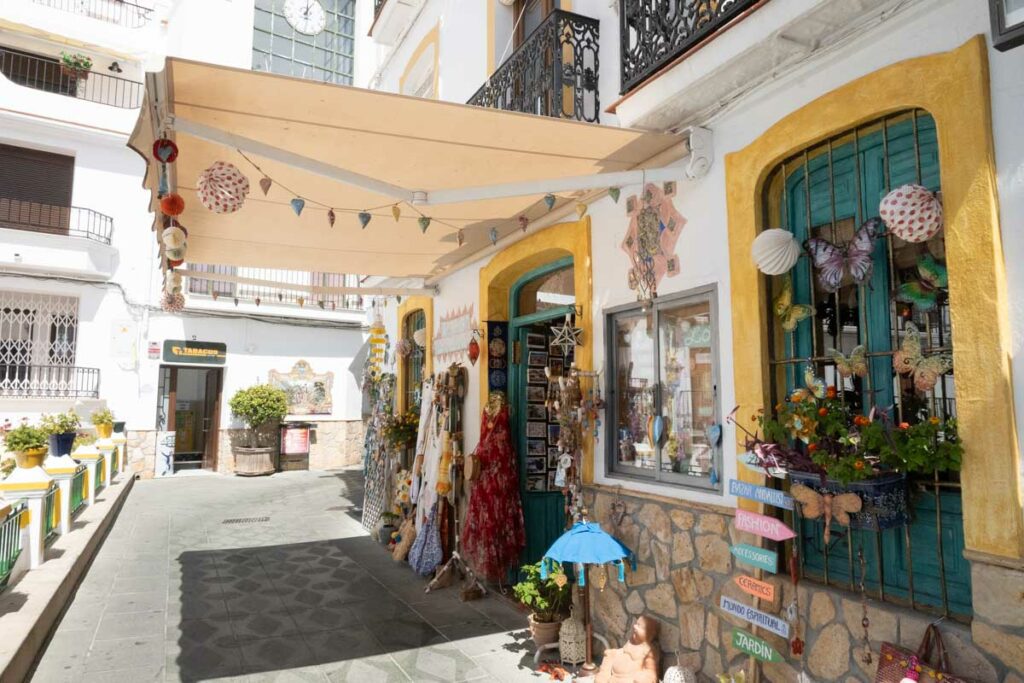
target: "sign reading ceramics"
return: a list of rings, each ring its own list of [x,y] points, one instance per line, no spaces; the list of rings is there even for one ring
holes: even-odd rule
[[[775,616],[731,599],[723,595],[720,599],[720,608],[724,611],[785,638],[789,637],[789,623]]]
[[[793,538],[797,535],[782,522],[774,518],[737,508],[735,519],[735,526],[737,530],[751,533],[777,541],[783,541]]]
[[[738,575],[733,578],[739,588],[749,595],[761,599],[768,601],[773,601],[775,594],[775,587],[773,584],[758,580],[745,575]]]
[[[732,634],[732,644],[737,649],[762,661],[769,662],[782,662],[783,658],[770,644],[763,640],[743,631],[737,629],[733,629]]]
[[[730,547],[730,551],[739,561],[773,573],[777,573],[777,556],[775,552],[745,544],[738,544]]]
[[[735,496],[753,500],[761,503],[788,510],[794,510],[793,498],[782,491],[737,480],[732,478],[729,483],[729,493]]]

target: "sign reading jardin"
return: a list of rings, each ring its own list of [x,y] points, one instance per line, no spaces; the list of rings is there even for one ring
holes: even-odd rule
[[[785,638],[789,637],[789,623],[775,616],[733,600],[723,595],[720,599],[720,607],[724,611],[747,621],[757,626],[764,628]]]
[[[732,634],[732,643],[735,648],[762,661],[769,662],[783,662],[782,656],[763,640],[745,632],[737,629],[733,629]]]
[[[780,520],[737,508],[735,519],[736,530],[748,532],[777,541],[783,541],[795,537],[795,533]]]
[[[773,573],[777,572],[777,556],[775,552],[745,544],[739,544],[731,546],[730,550],[737,559],[745,563]]]
[[[729,494],[792,511],[794,507],[793,498],[781,491],[737,480],[731,479],[729,483]]]
[[[163,358],[164,362],[215,365],[224,365],[226,361],[226,343],[178,340],[165,340],[163,347]]]
[[[775,587],[773,584],[761,581],[745,575],[738,575],[734,577],[735,583],[746,593],[754,597],[770,601],[774,601],[775,591]]]

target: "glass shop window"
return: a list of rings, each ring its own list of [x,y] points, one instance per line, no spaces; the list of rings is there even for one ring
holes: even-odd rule
[[[721,458],[719,421],[716,293],[713,287],[679,295],[660,297],[646,311],[638,304],[614,310],[607,317],[609,370],[607,456],[609,474],[714,490],[720,487]]]
[[[940,363],[929,364],[928,359],[951,355],[953,342],[950,321],[944,232],[918,242],[906,242],[877,221],[880,202],[892,189],[914,183],[934,193],[941,189],[936,123],[926,111],[912,110],[893,114],[832,137],[784,161],[768,176],[764,198],[765,228],[780,227],[791,232],[804,247],[794,268],[782,276],[766,277],[771,324],[768,346],[773,402],[780,402],[806,383],[805,372],[808,368],[863,415],[884,411],[898,424],[956,417],[955,371]],[[882,530],[840,528],[825,545],[822,520],[797,519],[795,544],[805,578],[858,591],[862,573],[866,589],[872,597],[946,615],[970,615],[970,568],[965,559],[959,473],[947,473],[912,478],[910,485],[910,524]],[[859,285],[854,278],[856,241],[864,240],[870,272]],[[838,257],[811,259],[808,239],[827,242]],[[894,370],[894,354],[903,350],[916,370],[903,375]],[[835,286],[826,281],[828,269],[838,270]],[[922,348],[912,347],[915,335]]]

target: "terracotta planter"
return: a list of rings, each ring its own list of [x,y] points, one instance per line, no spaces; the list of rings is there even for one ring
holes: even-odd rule
[[[234,474],[242,476],[256,476],[274,474],[276,467],[274,460],[274,449],[269,447],[252,448],[235,447],[234,452],[235,465]]]
[[[110,438],[113,432],[113,423],[107,423],[105,424],[98,424],[94,426],[96,430],[98,438]]]
[[[15,452],[16,463],[19,468],[28,469],[41,466],[49,450],[45,447],[23,451]]]
[[[529,628],[532,639],[536,647],[540,648],[541,646],[558,642],[559,634],[562,623],[561,620],[549,623],[536,621],[533,612],[528,617]]]
[[[64,65],[61,66],[61,71],[63,75],[69,78],[84,80],[88,79],[89,75],[92,72],[88,69],[77,69]]]

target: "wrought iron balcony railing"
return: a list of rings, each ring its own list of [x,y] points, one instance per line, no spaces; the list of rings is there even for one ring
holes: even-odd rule
[[[8,363],[0,365],[0,397],[29,398],[99,398],[100,369],[96,368],[54,365],[32,365]]]
[[[0,46],[0,72],[10,81],[26,87],[121,108],[139,108],[142,104],[144,85],[138,82],[97,72],[78,74],[67,71],[58,60]]]
[[[297,285],[303,288],[312,287],[359,287],[359,279],[357,275],[333,273],[259,268],[238,268],[226,265],[200,264],[188,264],[188,270],[209,273],[210,278],[188,277],[187,290],[190,295],[231,298],[239,298],[249,302],[259,298],[261,302],[274,306],[302,307],[307,306],[314,308],[321,307],[325,310],[362,310],[364,306],[363,297],[356,294],[314,294],[301,289],[289,290],[286,285]],[[239,276],[250,280],[280,283],[280,287],[234,282],[217,279],[216,275]]]
[[[123,0],[33,0],[34,3],[124,26],[128,28],[140,28],[151,21],[154,9]]]
[[[49,205],[0,197],[0,227],[36,232],[85,238],[110,245],[113,227],[113,218],[86,208]]]
[[[376,17],[380,12],[385,4],[386,4],[387,0],[374,0],[374,16]]]
[[[598,76],[599,72],[599,21],[563,10],[555,10],[537,27],[517,50],[494,72],[488,80],[469,100],[469,104],[527,113],[592,122],[599,122]]]
[[[689,52],[749,9],[767,0],[675,0],[668,2],[661,0],[619,0],[620,4],[621,78],[621,90],[624,94],[635,88],[656,72]]]

